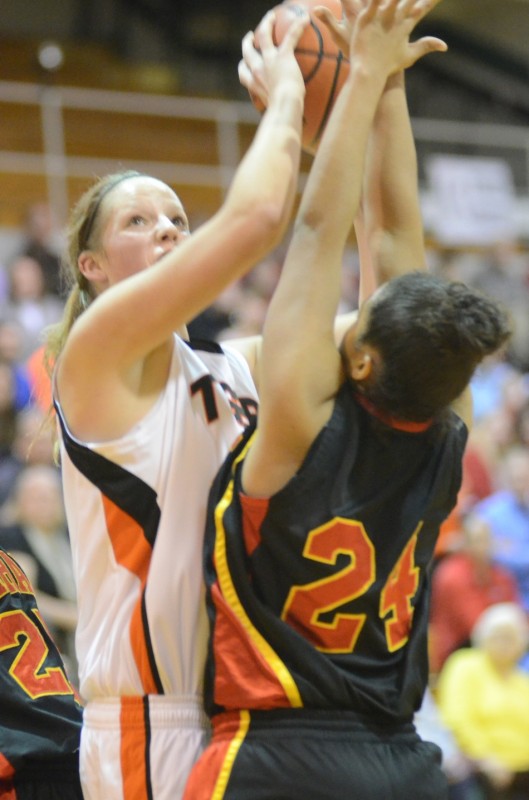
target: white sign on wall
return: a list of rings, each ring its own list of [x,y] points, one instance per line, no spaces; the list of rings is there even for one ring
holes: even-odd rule
[[[508,164],[501,159],[444,155],[437,155],[429,158],[425,165],[430,188],[432,205],[430,221],[432,232],[440,243],[448,246],[489,245],[515,236],[515,191],[512,173]]]

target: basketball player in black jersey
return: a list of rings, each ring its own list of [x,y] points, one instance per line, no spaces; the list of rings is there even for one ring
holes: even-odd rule
[[[263,337],[258,428],[247,433],[219,473],[211,493],[206,543],[206,575],[211,632],[206,683],[207,710],[213,721],[213,741],[191,773],[185,800],[339,800],[440,800],[448,795],[438,747],[419,739],[412,722],[428,681],[427,632],[430,571],[439,526],[454,505],[461,480],[461,463],[471,417],[468,383],[477,364],[506,341],[509,326],[498,308],[463,285],[443,283],[427,274],[417,188],[416,162],[401,71],[427,52],[444,46],[432,38],[410,44],[408,36],[432,4],[410,0],[367,0],[357,17],[358,2],[343,2],[349,22],[332,25],[338,38],[350,35],[351,74],[338,99],[313,164],[300,207],[283,271],[269,310]],[[340,349],[333,342],[333,322],[339,299],[343,250],[360,202],[364,165],[366,178],[364,219],[368,250],[359,238],[363,271],[369,249],[379,281],[396,275],[365,300]]]
[[[78,763],[82,710],[74,689],[66,673],[62,659],[40,615],[31,584],[18,563],[0,547],[0,797],[4,800],[82,800]]]

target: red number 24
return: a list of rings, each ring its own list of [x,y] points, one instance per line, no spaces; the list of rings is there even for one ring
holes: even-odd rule
[[[349,563],[333,575],[311,583],[292,587],[287,598],[281,617],[298,631],[320,651],[332,653],[352,653],[365,621],[365,614],[350,614],[337,611],[340,607],[365,593],[376,580],[376,565],[374,548],[362,524],[356,521],[338,517],[310,532],[303,551],[304,558],[334,565],[341,554],[349,559]],[[389,576],[380,596],[380,617],[385,619],[385,630],[388,649],[391,653],[404,646],[407,640],[413,614],[412,599],[417,591],[419,580],[419,571],[414,562],[415,548],[420,524],[407,544]],[[321,618],[325,614],[329,622]]]

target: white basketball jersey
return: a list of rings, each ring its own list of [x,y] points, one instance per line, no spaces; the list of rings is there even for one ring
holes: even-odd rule
[[[256,391],[246,362],[236,351],[213,344],[185,342],[175,335],[174,352],[166,388],[147,416],[122,438],[106,443],[81,442],[70,434],[56,398],[60,427],[64,493],[77,585],[79,616],[76,639],[81,693],[87,701],[107,696],[165,694],[191,697],[201,695],[207,636],[207,622],[203,597],[202,548],[208,491],[213,477],[256,406]]]

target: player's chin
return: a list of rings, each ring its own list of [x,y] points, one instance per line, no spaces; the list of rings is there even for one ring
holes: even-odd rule
[[[174,250],[178,245],[178,243],[175,243],[172,247],[157,255],[152,262],[151,265],[152,266],[157,264]]]

